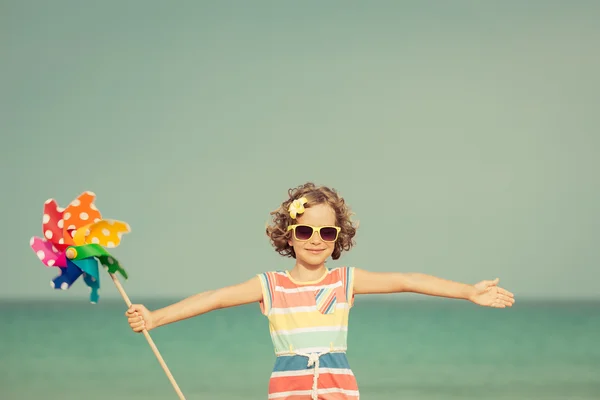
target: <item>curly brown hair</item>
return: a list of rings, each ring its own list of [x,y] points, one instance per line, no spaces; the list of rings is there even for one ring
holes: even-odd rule
[[[341,255],[342,251],[349,251],[355,243],[353,239],[356,233],[357,227],[351,220],[352,213],[342,197],[340,197],[335,189],[324,186],[316,186],[313,182],[308,182],[304,184],[288,190],[288,194],[289,198],[280,205],[280,207],[270,213],[273,217],[271,225],[267,224],[266,229],[266,233],[275,249],[280,254],[284,256],[296,258],[295,250],[287,243],[291,237],[291,231],[287,232],[287,227],[295,222],[288,213],[289,206],[293,201],[303,197],[307,198],[307,203],[303,205],[306,209],[318,204],[328,204],[335,211],[336,217],[336,223],[341,229],[332,254],[332,259],[337,260]]]

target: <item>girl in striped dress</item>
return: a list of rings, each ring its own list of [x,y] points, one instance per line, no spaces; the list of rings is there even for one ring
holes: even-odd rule
[[[498,280],[480,282],[474,285],[459,283],[419,273],[373,272],[353,267],[327,268],[325,262],[329,257],[336,260],[353,246],[357,227],[351,219],[351,211],[335,190],[308,183],[288,191],[288,198],[272,213],[273,221],[265,230],[277,253],[296,260],[291,270],[274,270],[261,273],[246,282],[211,291],[203,292],[161,309],[150,311],[141,304],[132,305],[126,313],[130,327],[137,333],[206,313],[217,309],[258,302],[262,314],[267,317],[276,358],[269,382],[267,398],[282,400],[359,400],[359,389],[346,355],[349,312],[353,305],[355,295],[366,294],[410,292],[426,295],[468,300],[478,305],[499,308],[511,307],[514,303],[513,294],[498,286]]]

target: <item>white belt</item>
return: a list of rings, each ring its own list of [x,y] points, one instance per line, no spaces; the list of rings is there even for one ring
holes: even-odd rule
[[[292,350],[291,348],[289,352],[281,353],[277,355],[296,355],[303,356],[308,358],[308,362],[307,367],[311,367],[314,366],[313,375],[313,384],[311,394],[311,400],[318,400],[318,392],[317,385],[319,376],[320,358],[323,355],[334,352],[344,352],[347,350],[342,348],[338,349],[330,347],[330,349],[322,352],[316,353],[304,353]]]

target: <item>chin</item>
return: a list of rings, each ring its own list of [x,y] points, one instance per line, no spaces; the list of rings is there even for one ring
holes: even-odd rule
[[[331,255],[319,254],[317,255],[309,253],[307,254],[303,254],[303,259],[307,264],[316,266],[320,266],[320,265],[325,263],[329,257]]]

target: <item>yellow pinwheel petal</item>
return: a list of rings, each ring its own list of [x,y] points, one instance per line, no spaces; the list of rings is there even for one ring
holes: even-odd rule
[[[81,227],[76,230],[74,235],[73,237],[73,241],[76,246],[80,246],[86,244],[86,239],[87,235],[89,235],[91,227],[91,226],[95,224],[88,224],[86,225]]]
[[[130,232],[130,228],[128,224],[122,221],[106,220],[102,220],[90,226],[90,232],[85,241],[89,244],[99,244],[104,247],[113,248],[119,245],[121,240],[122,234]]]

